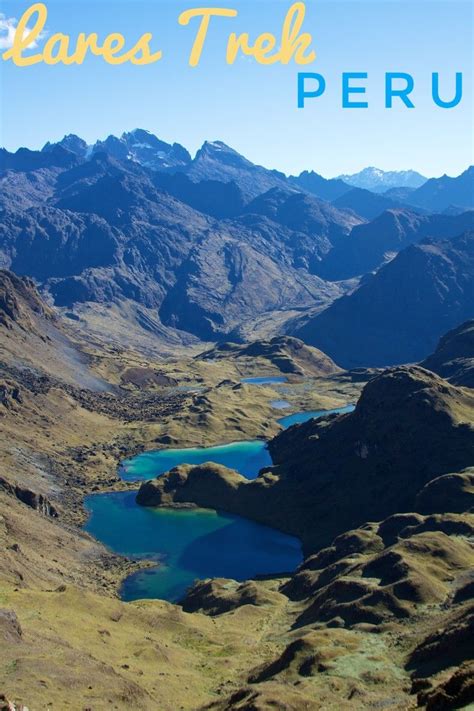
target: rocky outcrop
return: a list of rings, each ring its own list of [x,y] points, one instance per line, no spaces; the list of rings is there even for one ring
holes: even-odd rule
[[[411,672],[413,693],[417,693],[418,705],[431,711],[448,711],[454,708],[463,708],[474,701],[474,665],[472,661],[474,652],[474,606],[471,602],[448,613],[447,620],[442,627],[428,636],[417,645],[409,657],[406,668]]]
[[[5,644],[17,644],[21,642],[23,634],[22,629],[16,614],[13,610],[5,609],[0,609],[0,640]]]
[[[447,680],[436,686],[432,691],[419,693],[418,698],[419,706],[426,708],[426,711],[450,711],[454,709],[468,708],[474,701],[474,662],[465,662],[452,673]]]
[[[0,379],[0,408],[6,410],[16,410],[23,402],[23,396],[22,391],[19,385],[13,381]],[[0,409],[0,417],[3,415],[2,410]]]
[[[33,491],[25,487],[12,483],[1,477],[0,478],[0,490],[2,490],[13,496],[26,505],[42,514],[42,515],[54,518],[58,518],[58,512],[52,503],[42,494]]]
[[[386,371],[366,384],[354,413],[315,420],[289,428],[269,442],[269,447],[275,466],[262,471],[255,481],[249,481],[232,470],[211,463],[197,467],[182,466],[157,479],[143,484],[136,498],[139,504],[151,506],[190,503],[224,510],[248,517],[300,537],[307,552],[327,545],[337,535],[368,520],[380,520],[396,513],[415,511],[418,493],[430,482],[446,474],[461,471],[474,461],[474,395],[467,390],[456,388],[434,374],[419,367],[404,367]]]

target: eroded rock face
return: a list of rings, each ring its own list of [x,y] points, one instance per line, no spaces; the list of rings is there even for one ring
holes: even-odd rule
[[[415,511],[420,490],[436,478],[462,470],[474,461],[474,395],[465,389],[458,389],[432,373],[417,367],[402,367],[386,371],[368,383],[353,413],[314,420],[290,428],[268,443],[275,466],[261,472],[255,481],[250,481],[231,470],[211,464],[194,467],[181,467],[160,478],[143,484],[137,498],[138,503],[151,506],[190,503],[224,510],[251,518],[301,537],[307,553],[325,546],[336,536],[369,520],[380,520],[393,514]],[[420,500],[426,502],[429,495],[425,492]]]
[[[58,517],[58,512],[52,503],[42,494],[16,484],[12,483],[1,477],[0,478],[0,488],[16,498],[23,503],[45,516],[56,518]]]
[[[454,671],[448,679],[437,686],[432,691],[426,692],[422,692],[418,694],[418,700],[419,706],[424,706],[427,711],[447,711],[458,708],[458,709],[465,708],[474,702],[474,662],[466,662]]]
[[[435,711],[447,711],[454,708],[463,708],[474,701],[474,665],[472,661],[474,653],[474,602],[469,602],[448,615],[444,625],[420,642],[411,653],[407,662],[407,668],[411,673],[413,685],[412,692],[417,693],[419,706]]]

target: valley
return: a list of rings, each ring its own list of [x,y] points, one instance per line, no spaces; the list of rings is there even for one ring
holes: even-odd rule
[[[287,337],[245,346],[218,346],[190,359],[172,358],[151,362],[125,351],[114,352],[81,342],[82,332],[53,313],[49,338],[40,338],[50,314],[29,283],[6,278],[10,308],[4,316],[2,386],[0,514],[6,554],[1,561],[1,633],[8,644],[2,658],[0,684],[7,698],[37,708],[123,707],[176,709],[223,708],[279,703],[281,708],[313,708],[315,694],[321,706],[350,707],[355,694],[368,708],[389,701],[394,708],[416,708],[425,696],[440,694],[450,675],[469,673],[447,657],[418,693],[417,676],[408,669],[427,639],[446,624],[461,646],[469,623],[469,586],[472,476],[465,465],[472,461],[472,395],[421,369],[400,369],[377,376],[377,371],[342,371],[320,352]],[[444,460],[433,450],[434,468],[428,463],[417,480],[402,457],[414,457],[406,442],[398,461],[385,451],[378,455],[411,480],[414,500],[390,473],[384,477],[385,503],[378,489],[365,501],[345,494],[341,479],[339,498],[325,491],[325,516],[311,498],[324,483],[308,478],[307,461],[318,471],[317,456],[340,471],[362,465],[374,447],[387,440],[374,409],[380,401],[385,429],[400,420],[400,408],[411,417],[397,441],[416,431],[416,446],[424,450],[423,420],[428,431],[437,426]],[[177,447],[200,447],[251,439],[270,440],[271,461],[256,479],[248,480],[222,465],[238,466],[232,457],[218,464],[181,465],[149,483],[152,491],[166,484],[166,508],[151,510],[147,484],[142,485],[144,507],[134,504],[138,477],[157,476],[153,450],[168,458]],[[274,401],[284,398],[291,412],[332,410],[358,400],[363,387],[363,398],[354,412],[308,421],[281,433]],[[59,365],[68,378],[71,354],[102,387],[88,391],[43,372],[44,355],[33,346],[40,341]],[[465,365],[474,357],[468,329],[440,349],[436,364],[459,353]],[[225,492],[243,485],[266,491],[254,508],[252,488],[243,500],[246,519],[235,518],[238,509]],[[269,574],[248,580],[256,574],[228,552],[249,543],[248,566],[255,557]],[[179,605],[146,597],[171,596],[195,576],[203,576]],[[280,530],[281,561],[271,570],[276,542],[248,518]],[[307,445],[320,429],[332,451],[308,458]],[[292,576],[289,569],[299,564],[286,531],[303,539],[305,560]],[[167,552],[168,563],[177,566],[171,578],[163,561],[150,559],[150,545]],[[385,556],[398,557],[399,583],[383,568]],[[95,501],[115,501],[116,525]],[[433,545],[443,550],[441,567],[432,567],[429,558]],[[309,526],[297,502],[304,503],[321,524]],[[149,537],[148,556],[132,542],[142,533]],[[114,534],[122,549],[114,553],[89,536],[88,529],[115,549]],[[284,467],[301,474],[286,489]],[[365,419],[366,442],[360,442],[356,421]],[[5,486],[5,481],[32,493],[27,497]],[[422,412],[402,398],[419,397]],[[180,454],[163,464],[163,470],[179,463]],[[174,491],[177,481],[188,493],[178,498]],[[219,568],[219,546],[223,546],[225,565]],[[96,523],[86,525],[92,505]],[[248,379],[271,380],[262,384],[240,382]],[[71,703],[70,688],[82,702]],[[357,445],[350,461],[351,437]],[[252,477],[261,464],[253,462]],[[383,521],[357,526],[360,521]],[[167,542],[163,550],[159,530]]]
[[[358,179],[391,184],[386,193],[308,172],[292,177],[255,165],[221,142],[206,142],[194,158],[182,147],[138,130],[89,145],[75,135],[37,151],[0,152],[0,709],[109,709],[241,711],[343,709],[445,710],[474,704],[473,648],[474,352],[473,172],[421,182],[418,176],[365,174]]]

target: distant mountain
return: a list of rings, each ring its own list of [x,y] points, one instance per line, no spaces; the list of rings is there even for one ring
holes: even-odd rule
[[[294,330],[293,334],[326,353],[338,364],[347,368],[362,366],[380,366],[419,361],[433,351],[441,335],[458,324],[474,316],[474,230],[450,240],[435,241],[431,240],[408,247],[373,276],[366,277],[355,292],[338,300],[326,310]]]
[[[136,129],[131,132],[123,134],[119,140],[110,135],[105,141],[96,143],[93,148],[93,152],[105,151],[117,158],[124,160],[133,160],[152,170],[175,170],[184,168],[190,164],[191,158],[189,153],[184,147],[177,143],[169,144],[157,138],[154,134],[142,129]]]
[[[47,143],[43,149],[44,154],[61,148],[73,153],[83,160],[91,158],[94,154],[105,153],[121,163],[133,162],[149,170],[170,173],[185,173],[193,183],[208,181],[224,183],[232,182],[238,187],[246,202],[274,187],[279,187],[291,190],[293,186],[283,173],[256,165],[221,141],[205,142],[193,159],[186,149],[178,143],[171,144],[164,142],[151,133],[143,129],[136,129],[124,134],[120,138],[112,136],[89,147],[81,138],[73,135],[65,136],[60,142],[53,144]]]
[[[338,209],[350,209],[361,217],[371,221],[387,210],[401,208],[405,206],[402,202],[394,200],[384,195],[374,193],[368,190],[359,188],[354,188],[336,199],[332,202]]]
[[[350,175],[341,175],[336,179],[343,181],[347,184],[360,188],[366,189],[378,193],[382,193],[392,188],[418,188],[426,182],[428,179],[417,172],[412,170],[400,171],[384,171],[374,167],[368,167],[358,173]]]
[[[208,340],[251,340],[272,334],[298,311],[310,310],[313,316],[356,286],[359,275],[378,267],[406,245],[428,236],[449,237],[468,228],[468,217],[451,208],[449,214],[426,219],[414,214],[419,208],[401,211],[399,203],[380,194],[352,187],[331,203],[316,196],[316,191],[329,197],[348,188],[339,181],[328,181],[312,172],[288,180],[283,174],[255,165],[222,142],[205,143],[193,159],[182,146],[167,143],[139,128],[118,138],[111,136],[93,146],[71,134],[56,144],[49,143],[40,151],[0,152],[2,191],[0,195],[0,266],[35,278],[59,306],[72,310],[119,305],[124,318],[135,319],[141,328],[167,338],[171,331],[178,340],[192,336]],[[387,209],[393,212],[378,218]]]
[[[350,191],[353,187],[339,179],[326,179],[313,171],[304,171],[298,176],[290,176],[289,181],[299,189],[311,193],[317,197],[328,201],[332,201]]]
[[[470,320],[450,331],[441,338],[434,353],[427,358],[421,365],[425,368],[431,370],[456,385],[474,388],[474,320]]]
[[[424,208],[431,211],[441,212],[448,209],[455,208],[474,208],[474,166],[470,166],[465,172],[456,177],[450,177],[445,175],[440,178],[428,180],[425,184],[408,196],[407,200],[410,204]]]
[[[458,215],[421,215],[406,209],[386,210],[373,221],[355,226],[348,239],[337,244],[326,257],[319,272],[324,278],[338,280],[351,278],[368,273],[378,268],[406,247],[429,237],[438,238],[453,237],[474,228],[474,211],[465,212]]]

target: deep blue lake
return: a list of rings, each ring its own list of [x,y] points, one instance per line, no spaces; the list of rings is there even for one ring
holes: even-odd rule
[[[302,561],[301,545],[297,539],[246,519],[215,511],[198,509],[190,510],[154,509],[138,506],[135,502],[135,491],[88,496],[85,503],[91,515],[85,529],[116,552],[134,558],[144,558],[159,561],[160,565],[131,575],[124,581],[121,591],[122,599],[128,601],[146,598],[156,598],[177,602],[197,578],[222,577],[245,580],[263,573],[292,572]]]

